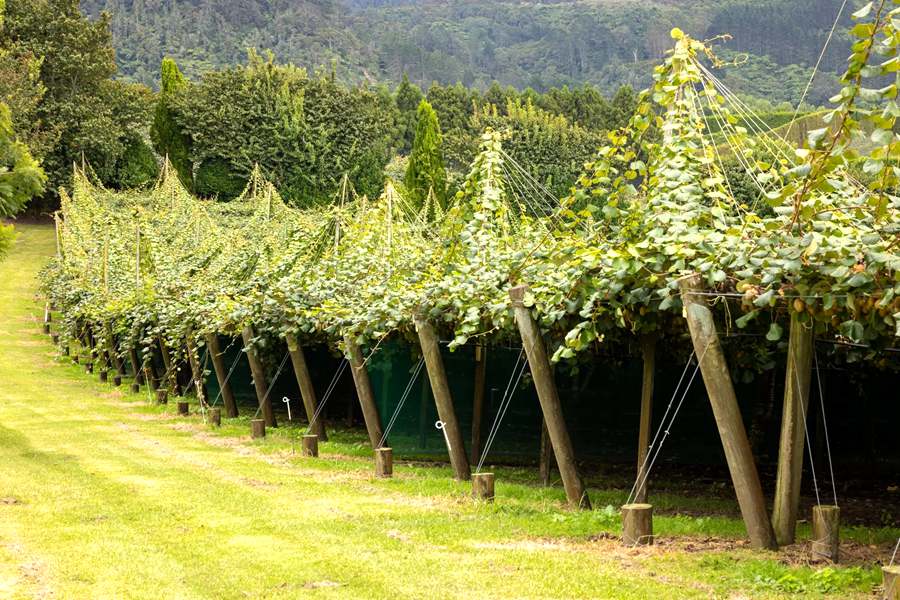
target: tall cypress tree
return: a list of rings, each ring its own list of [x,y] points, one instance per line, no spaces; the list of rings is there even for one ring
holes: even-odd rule
[[[190,155],[191,147],[191,139],[183,133],[175,121],[172,106],[172,102],[175,95],[187,86],[187,81],[172,58],[164,58],[161,67],[161,82],[159,98],[155,111],[154,118],[151,128],[151,137],[155,149],[160,155],[167,156],[183,184],[190,189],[193,177],[193,166]]]
[[[400,151],[404,153],[410,151],[414,138],[416,126],[416,117],[417,107],[423,98],[423,94],[420,89],[409,81],[408,76],[404,73],[402,80],[396,89],[394,97],[395,103],[400,114],[398,132]]]
[[[427,197],[431,188],[442,207],[446,205],[446,174],[441,146],[441,135],[437,115],[427,100],[421,100],[417,112],[416,132],[404,181],[406,188],[411,200],[418,206],[422,205]]]

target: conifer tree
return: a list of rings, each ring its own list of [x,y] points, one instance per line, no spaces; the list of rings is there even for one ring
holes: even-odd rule
[[[415,135],[417,107],[423,98],[423,94],[419,87],[409,81],[408,76],[404,73],[402,81],[396,89],[394,97],[395,104],[399,112],[398,126],[399,150],[403,153],[410,152]]]
[[[156,151],[163,156],[167,156],[183,184],[190,189],[193,177],[193,166],[190,155],[191,147],[191,140],[180,128],[174,118],[172,106],[173,97],[187,85],[187,80],[180,71],[174,60],[170,58],[164,58],[161,67],[161,82],[159,98],[156,108],[151,129],[151,137]]]
[[[421,206],[432,189],[441,206],[445,206],[446,194],[446,174],[441,146],[441,135],[437,115],[427,100],[421,100],[417,112],[416,132],[404,181],[405,186],[412,202],[417,206]]]

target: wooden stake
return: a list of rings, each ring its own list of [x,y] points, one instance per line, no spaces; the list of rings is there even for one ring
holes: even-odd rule
[[[177,404],[177,410],[179,415],[184,416],[189,416],[189,403],[185,401],[178,401]]]
[[[251,436],[253,439],[264,438],[266,434],[265,427],[266,429],[266,424],[264,419],[251,419]]]
[[[890,566],[885,566],[882,568],[883,574],[884,600],[900,600],[900,564]]]
[[[542,416],[541,425],[540,447],[539,462],[539,477],[542,485],[545,487],[549,486],[553,454],[552,447],[545,419]]]
[[[131,385],[131,393],[135,394],[140,393],[140,390],[141,386],[137,382],[133,382]]]
[[[495,477],[493,473],[475,473],[472,480],[473,486],[473,497],[477,500],[482,500],[492,502],[495,497]]]
[[[623,544],[627,547],[632,547],[640,545],[649,545],[653,544],[652,510],[652,505],[644,503],[635,503],[622,506],[622,512],[623,534],[622,538]]]
[[[637,463],[637,477],[638,485],[635,495],[635,504],[641,504],[646,503],[648,492],[647,472],[646,465],[650,442],[650,434],[652,422],[652,412],[655,370],[656,335],[648,334],[641,337],[641,345],[643,364],[642,384]]]
[[[139,386],[144,383],[144,378],[143,371],[139,363],[138,354],[137,349],[133,346],[129,348],[129,360],[131,364],[135,383]]]
[[[823,559],[836,564],[839,560],[839,527],[840,509],[836,506],[829,506],[819,505],[813,507],[812,522],[812,537],[811,550],[813,559]]]
[[[217,427],[221,426],[221,408],[211,408],[208,413],[208,417],[210,425]]]
[[[113,377],[113,384],[116,388],[117,387],[121,386],[122,382],[122,377],[120,374],[116,373]]]
[[[318,404],[315,391],[305,358],[305,353],[294,336],[287,336],[287,343],[295,375],[301,395],[308,422],[312,424],[312,432],[324,442],[328,440],[325,429],[323,416],[320,414],[318,419],[313,424],[313,420]]]
[[[515,286],[509,290],[519,330],[550,438],[567,497],[570,506],[586,509],[590,509],[590,502],[582,480],[578,471],[573,447],[564,418],[551,367],[538,327],[528,309],[523,302],[528,286]]]
[[[177,376],[173,359],[165,342],[163,337],[160,337],[158,341],[163,362],[166,373],[165,374],[169,382],[169,386],[173,393],[178,396],[182,395],[180,386],[177,380]]]
[[[205,338],[210,356],[213,364],[227,416],[233,418],[238,417],[238,409],[228,378],[228,373],[223,360],[218,338],[217,334],[207,334]]]
[[[312,457],[318,457],[318,436],[313,434],[308,434],[302,436],[302,452],[303,456]]]
[[[375,469],[376,477],[383,478],[391,478],[393,471],[393,465],[392,448],[383,448],[375,449]]]
[[[414,319],[424,357],[427,372],[438,413],[439,419],[444,423],[443,427],[448,439],[448,449],[452,467],[457,480],[468,480],[471,474],[462,435],[457,418],[444,367],[437,336],[433,327],[421,314],[415,314]]]
[[[108,357],[118,377],[118,381],[115,385],[121,385],[121,381],[125,374],[124,365],[118,353],[118,348],[111,325],[107,322],[106,326],[107,338],[107,349]]]
[[[201,405],[205,405],[207,401],[207,395],[204,380],[203,369],[198,357],[196,347],[192,338],[192,333],[189,332],[185,339],[185,342],[192,375],[193,386],[196,392],[198,400]]]
[[[164,388],[158,388],[156,391],[156,398],[157,404],[167,404],[168,394],[168,390]]]
[[[765,500],[725,358],[716,331],[712,313],[700,296],[694,294],[700,290],[700,278],[696,275],[680,280],[684,310],[696,354],[700,362],[700,368],[716,421],[740,508],[752,545],[758,548],[776,549],[777,545],[767,513]]]
[[[252,326],[247,326],[242,331],[242,338],[250,366],[255,389],[263,418],[268,426],[275,427],[276,423],[272,407],[271,399],[267,395],[267,385],[265,377],[265,371],[257,353],[255,349],[251,347],[251,340],[255,336]]]
[[[109,382],[108,381],[108,370],[106,369],[100,369],[99,374],[99,381],[103,383]]]
[[[380,442],[383,435],[380,418],[365,363],[360,348],[349,334],[344,339],[349,357],[352,375],[372,447],[376,448]]]
[[[795,542],[795,531],[799,504],[806,429],[806,418],[811,378],[814,331],[812,325],[801,323],[797,312],[792,312],[791,317],[778,464],[772,522],[778,544],[787,545]]]
[[[471,454],[471,462],[476,465],[480,457],[481,447],[481,432],[483,419],[485,391],[487,348],[479,344],[475,348],[475,365],[473,399],[473,404]]]

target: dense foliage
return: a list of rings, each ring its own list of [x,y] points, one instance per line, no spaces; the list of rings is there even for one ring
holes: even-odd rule
[[[796,105],[842,0],[715,0],[622,2],[616,0],[524,3],[507,0],[437,2],[345,0],[275,2],[222,0],[171,2],[164,0],[83,0],[83,9],[96,18],[103,9],[110,12],[120,68],[131,80],[153,86],[160,56],[172,55],[193,79],[208,70],[227,67],[241,61],[249,44],[258,50],[271,49],[280,60],[307,67],[335,69],[341,78],[355,82],[374,80],[400,82],[404,73],[423,88],[435,81],[485,89],[493,82],[538,90],[590,82],[610,92],[622,84],[644,86],[650,82],[647,73],[669,47],[668,30],[677,25],[703,39],[727,32],[735,36],[730,48],[750,55],[744,67],[724,70],[733,88],[775,101],[788,100]],[[825,57],[823,73],[815,80],[810,98],[816,105],[826,102],[850,45],[843,25]],[[849,9],[841,24],[849,22]]]
[[[430,194],[434,195],[438,203],[442,206],[446,203],[447,179],[442,150],[442,141],[440,127],[436,113],[426,100],[422,100],[418,108],[415,135],[404,180],[405,188],[409,199],[416,206],[422,206]]]
[[[874,77],[896,76],[898,34],[883,4],[857,13],[854,51],[827,128],[809,131],[807,147],[796,149],[780,138],[753,138],[734,124],[743,105],[732,101],[704,63],[717,61],[706,46],[675,29],[676,50],[654,72],[654,85],[640,95],[629,125],[614,132],[579,177],[575,190],[560,202],[504,148],[504,133],[488,129],[479,140],[480,150],[445,214],[417,208],[387,180],[377,200],[345,193],[336,205],[299,210],[289,207],[255,169],[243,194],[230,204],[201,201],[187,193],[169,169],[154,190],[126,195],[109,193],[78,174],[73,198],[63,197],[62,254],[46,271],[45,290],[63,312],[71,335],[84,323],[110,323],[123,346],[148,342],[161,333],[173,341],[213,331],[234,335],[250,323],[258,330],[260,346],[288,335],[335,345],[348,335],[370,345],[390,334],[412,336],[412,316],[423,311],[457,346],[479,338],[502,340],[515,336],[508,288],[519,282],[531,286],[525,300],[555,348],[556,359],[574,359],[587,350],[648,333],[684,339],[678,281],[687,274],[699,274],[727,331],[744,328],[755,344],[742,343],[737,367],[756,368],[781,338],[790,314],[823,339],[863,345],[863,353],[894,344],[900,333],[900,200],[888,193],[898,177],[892,160],[900,149],[892,104],[896,83],[876,90],[865,85]],[[716,144],[723,134],[771,211],[752,211],[735,198]],[[272,90],[310,85],[303,73],[279,72],[260,62]],[[860,162],[874,180],[869,188],[860,185],[847,169]],[[543,119],[532,106],[510,103],[507,114]],[[849,143],[864,134],[873,148],[863,155]],[[706,123],[717,119],[723,130],[712,136]],[[257,86],[276,102],[286,98]],[[775,158],[762,161],[764,145]]]
[[[22,138],[42,163],[48,177],[47,192],[51,195],[69,180],[73,163],[89,162],[105,184],[119,185],[118,174],[133,174],[133,167],[122,162],[132,160],[135,151],[146,134],[152,97],[148,88],[110,79],[117,73],[107,15],[91,22],[80,13],[78,0],[9,0],[6,4],[5,20],[0,36],[0,99],[10,106]]]

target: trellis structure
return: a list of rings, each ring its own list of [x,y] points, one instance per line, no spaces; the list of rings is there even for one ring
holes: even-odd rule
[[[502,151],[501,133],[488,131],[464,185],[445,211],[430,198],[423,209],[411,206],[389,181],[379,199],[357,198],[344,185],[333,207],[300,211],[288,207],[257,171],[242,196],[228,204],[197,200],[186,193],[168,167],[152,191],[120,194],[105,190],[76,168],[72,196],[63,192],[59,228],[60,254],[44,273],[47,299],[63,313],[61,344],[80,338],[133,363],[136,354],[149,382],[171,379],[189,351],[196,366],[200,347],[219,353],[211,340],[242,337],[251,358],[270,359],[273,345],[287,343],[309,419],[317,405],[301,353],[306,345],[324,343],[341,348],[349,359],[373,447],[384,438],[366,369],[366,359],[389,334],[420,345],[447,435],[456,477],[468,478],[469,466],[455,422],[454,407],[436,345],[442,337],[452,346],[522,341],[570,505],[589,507],[556,392],[551,361],[575,361],[588,349],[627,339],[642,339],[645,360],[638,475],[646,482],[654,345],[682,343],[689,330],[720,433],[751,542],[763,548],[793,541],[804,440],[799,424],[809,393],[809,348],[813,335],[880,348],[895,346],[900,330],[900,203],[890,192],[897,181],[896,84],[870,91],[862,84],[872,76],[895,76],[897,59],[894,15],[880,7],[858,13],[857,45],[829,128],[810,132],[807,148],[795,149],[771,135],[751,136],[732,124],[741,100],[729,94],[704,63],[716,60],[707,46],[675,30],[676,49],[658,69],[628,128],[613,133],[567,199],[553,199]],[[774,529],[769,518],[714,322],[727,312],[729,297],[741,303],[737,327],[761,331],[774,343],[789,322],[789,363]],[[737,203],[719,157],[723,134],[772,209],[768,214]],[[850,143],[866,121],[871,150],[862,159]],[[253,367],[262,412],[270,385],[262,365]],[[850,172],[859,159],[873,182],[862,186]],[[169,355],[166,373],[158,373],[159,355]],[[224,393],[224,364],[214,369]],[[708,134],[710,119],[718,123],[716,138]]]

